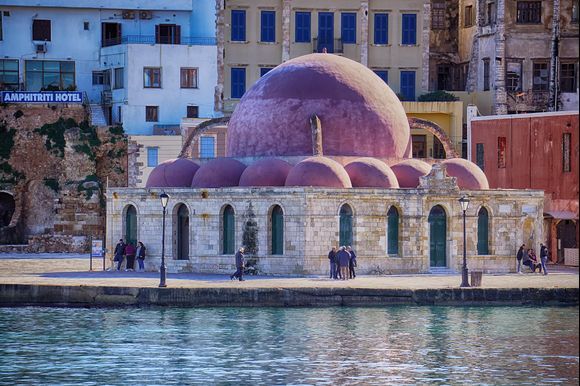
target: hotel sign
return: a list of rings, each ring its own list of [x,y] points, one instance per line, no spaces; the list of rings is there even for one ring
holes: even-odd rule
[[[82,92],[74,91],[48,91],[42,92],[20,91],[3,91],[1,94],[1,102],[4,103],[59,103],[78,104],[82,104]]]

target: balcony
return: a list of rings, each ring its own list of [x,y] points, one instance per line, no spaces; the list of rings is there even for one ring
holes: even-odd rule
[[[342,39],[322,40],[317,39],[319,38],[312,38],[312,53],[320,53],[324,52],[325,47],[327,53],[343,54],[343,46]]]
[[[116,37],[108,39],[102,41],[102,47],[106,47],[124,44],[160,44],[183,45],[210,46],[218,44],[216,38],[212,37],[189,37],[167,36],[143,35],[127,35],[120,37]]]

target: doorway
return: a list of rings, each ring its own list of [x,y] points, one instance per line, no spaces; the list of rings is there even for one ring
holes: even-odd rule
[[[125,241],[128,245],[130,243],[135,246],[137,242],[137,215],[136,208],[131,205],[127,207],[125,218]]]
[[[446,256],[446,214],[444,210],[441,206],[437,205],[431,209],[428,220],[430,231],[430,267],[447,267]]]
[[[187,206],[182,203],[179,207],[177,214],[177,260],[189,260],[189,212]]]

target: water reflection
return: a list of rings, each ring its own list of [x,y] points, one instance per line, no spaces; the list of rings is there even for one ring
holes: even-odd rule
[[[500,307],[494,308],[390,307],[386,308],[260,309],[52,309],[34,308],[0,309],[0,384],[231,384],[393,384],[400,385],[429,383],[444,384],[578,384],[578,308],[548,308]]]

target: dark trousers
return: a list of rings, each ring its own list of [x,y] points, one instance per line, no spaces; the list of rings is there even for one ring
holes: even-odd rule
[[[338,263],[336,263],[335,266],[336,277],[334,278],[341,279],[342,277],[340,268],[340,264]]]
[[[349,275],[350,279],[352,279],[356,277],[355,270],[355,268],[353,264],[349,264]]]
[[[119,271],[121,268],[124,258],[122,255],[117,257],[118,261],[117,259],[117,270]]]
[[[235,273],[230,277],[233,278],[239,278],[240,281],[244,280],[243,279],[243,267],[237,267],[237,269]]]
[[[127,264],[126,268],[127,270],[131,269],[132,270],[134,269],[135,255],[127,255]]]
[[[333,279],[333,278],[336,279],[336,263],[331,261],[330,264],[330,278]]]

